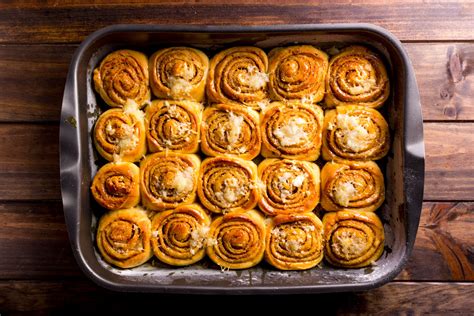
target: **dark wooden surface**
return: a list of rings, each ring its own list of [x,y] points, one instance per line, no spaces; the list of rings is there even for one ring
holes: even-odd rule
[[[18,312],[47,313],[90,312],[100,308],[114,312],[132,311],[137,305],[143,308],[175,304],[177,300],[190,302],[181,305],[184,311],[211,303],[213,297],[131,294],[116,293],[100,288],[84,277],[74,260],[68,239],[60,199],[59,178],[58,125],[64,84],[70,60],[74,51],[85,37],[98,28],[115,23],[220,24],[248,24],[370,22],[386,28],[401,39],[413,62],[420,91],[424,118],[426,161],[425,201],[414,251],[407,265],[394,281],[380,288],[368,292],[284,297],[277,299],[284,305],[294,304],[322,306],[338,313],[474,314],[474,142],[474,3],[466,1],[451,2],[391,1],[390,5],[378,0],[357,2],[331,1],[291,1],[285,5],[270,1],[225,1],[226,5],[214,0],[155,4],[138,0],[123,5],[120,1],[67,1],[65,5],[54,1],[4,1],[0,3],[0,228],[0,313],[14,314]],[[245,301],[274,306],[274,297],[247,297]],[[235,305],[236,297],[220,297],[222,302]]]

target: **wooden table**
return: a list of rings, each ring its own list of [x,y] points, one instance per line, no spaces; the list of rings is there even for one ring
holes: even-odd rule
[[[390,6],[376,0],[367,0],[365,4],[346,4],[339,0],[326,1],[322,4],[294,1],[287,5],[248,1],[234,5],[235,0],[153,5],[139,0],[129,5],[103,0],[95,4],[80,0],[73,4],[28,0],[18,4],[8,1],[0,3],[0,223],[0,313],[24,311],[37,312],[88,312],[100,309],[123,312],[139,308],[151,307],[155,312],[160,312],[162,306],[178,306],[181,310],[211,309],[211,297],[113,293],[96,286],[80,272],[73,257],[67,235],[60,198],[58,140],[59,117],[65,78],[73,52],[85,37],[100,27],[118,23],[211,24],[261,24],[367,22],[387,28],[402,41],[413,62],[419,86],[423,108],[426,154],[426,183],[422,216],[414,251],[407,266],[394,281],[378,289],[360,293],[283,297],[223,297],[218,300],[234,305],[238,302],[260,302],[271,310],[285,305],[323,307],[335,312],[364,313],[390,312],[415,313],[425,312],[448,313],[474,313],[474,143],[474,4],[469,2],[445,3],[407,3],[403,0],[392,1]]]

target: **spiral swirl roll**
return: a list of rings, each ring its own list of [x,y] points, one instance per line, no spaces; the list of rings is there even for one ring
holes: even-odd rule
[[[359,162],[351,161],[346,161],[341,163],[331,162],[326,163],[321,172],[322,188],[321,206],[327,211],[353,210],[366,211],[375,211],[381,206],[385,198],[384,178],[380,169],[376,163],[372,161],[363,161]]]
[[[109,210],[115,210],[129,208],[136,206],[140,201],[139,178],[140,170],[135,164],[127,162],[118,162],[116,163],[108,163],[101,167],[94,177],[91,188],[91,191],[94,198],[101,206]]]
[[[153,219],[152,224],[152,236],[151,243],[155,256],[161,261],[170,265],[177,266],[184,266],[192,264],[202,259],[205,255],[207,240],[207,236],[211,220],[205,211],[199,205],[194,204],[190,205],[182,205],[173,210],[166,211],[158,213]]]
[[[262,197],[258,203],[260,210],[269,215],[310,212],[315,208],[319,201],[320,195],[320,174],[319,167],[315,164],[311,162],[294,160],[266,159],[259,164],[258,169],[259,177],[262,183],[261,192]]]
[[[210,227],[207,254],[212,261],[224,269],[244,269],[252,267],[256,265],[263,259],[265,248],[265,241],[266,229],[263,216],[257,211],[253,210],[242,212],[236,212],[230,213],[217,217],[212,223]]]
[[[258,113],[251,109],[239,106],[226,104],[218,104],[208,107],[204,110],[202,127],[201,146],[203,153],[209,156],[230,155],[249,160],[253,159],[259,155],[261,147],[261,139]]]
[[[142,203],[147,209],[161,211],[177,207],[178,205],[190,204],[194,202],[196,195],[197,180],[200,163],[199,157],[193,154],[186,154],[168,153],[164,152],[149,155],[140,162],[140,186],[142,197]]]
[[[261,114],[262,152],[263,157],[276,157],[301,160],[314,161],[319,157],[321,145],[321,137],[324,118],[322,109],[316,105],[306,105],[300,102],[283,103],[277,102],[273,102],[270,106],[265,109]]]
[[[147,107],[145,120],[146,126],[146,132],[148,147],[151,152],[160,152],[168,150],[178,153],[196,153],[199,148],[199,136],[202,113],[202,104],[189,101],[161,101],[155,100]]]
[[[259,191],[257,187],[257,166],[251,161],[247,161],[239,158],[220,156],[221,157],[208,158],[203,161],[199,172],[198,193],[201,202],[205,208],[215,213],[231,212],[245,210],[249,210],[255,207],[260,197]]]
[[[263,103],[268,102],[268,91],[267,87],[268,79],[267,71],[268,65],[268,59],[264,51],[256,47],[233,47],[220,52],[211,59],[210,64],[209,76],[206,88],[208,97],[211,102],[216,103],[235,104],[240,105],[244,104],[255,109],[259,109],[259,103]]]
[[[322,155],[325,160],[377,160],[382,158],[389,152],[390,140],[388,125],[386,121],[378,111],[371,108],[360,106],[342,106],[326,112],[323,131],[323,138]]]
[[[296,214],[277,215],[271,219],[267,227],[265,257],[266,261],[276,268],[282,270],[302,270],[309,269],[320,263],[323,258],[324,251],[322,230],[323,225],[319,218],[312,212]]]
[[[93,138],[94,144],[97,151],[103,158],[109,161],[122,161],[135,162],[141,159],[146,153],[146,139],[143,112],[133,107],[133,105],[126,105],[124,109],[109,109],[100,115],[94,127]]]
[[[327,54],[309,45],[302,45],[273,49],[269,54],[269,87],[270,95],[273,100],[301,100],[305,103],[315,104],[323,99],[325,92],[325,82],[328,66],[328,58]]]
[[[179,100],[187,100],[199,102],[204,100],[205,85],[208,73],[209,59],[202,51],[188,47],[172,47],[159,50],[150,57],[150,82],[153,93],[157,98]]]
[[[326,241],[325,250],[325,258],[331,265],[347,268],[358,268],[367,266],[376,261],[382,254],[384,247],[384,231],[382,223],[375,213],[371,212],[355,211],[342,211],[326,213],[323,218],[324,236]]]
[[[390,91],[390,85],[386,69],[380,57],[370,50],[365,47],[359,46],[350,46],[331,58],[329,65],[328,75],[326,78],[326,89],[327,93],[324,100],[326,107],[330,108],[343,105],[359,105],[374,108],[381,107],[388,98]]]
[[[150,244],[151,232],[151,222],[145,211],[138,208],[125,209],[112,211],[102,216],[99,222],[96,238],[98,248],[105,261],[120,268],[130,268],[138,266],[149,260],[153,255]]]
[[[95,90],[99,93],[103,100],[111,107],[123,107],[130,99],[141,107],[151,99],[151,95],[149,85],[148,61],[146,56],[142,53],[130,50],[118,50],[107,55],[101,63],[99,67],[95,69],[93,77]]]

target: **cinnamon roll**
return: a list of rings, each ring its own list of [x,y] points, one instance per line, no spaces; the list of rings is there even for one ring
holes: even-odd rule
[[[132,208],[128,209],[116,210],[107,213],[100,218],[96,238],[97,245],[100,252],[105,261],[120,268],[130,268],[138,266],[149,260],[153,255],[150,244],[151,230],[151,222],[145,211],[138,208]]]
[[[210,227],[208,244],[207,249],[207,254],[212,261],[224,269],[244,269],[252,267],[256,265],[263,259],[265,248],[265,238],[266,230],[263,216],[258,211],[251,210],[229,213],[218,217],[213,221]]]
[[[302,270],[309,269],[317,265],[323,259],[324,247],[322,231],[323,225],[319,218],[312,212],[307,213],[278,215],[270,219],[267,227],[265,257],[266,261],[276,268],[282,270]]]
[[[258,174],[262,183],[261,190],[261,198],[258,203],[260,210],[269,215],[310,212],[315,208],[319,201],[320,195],[320,174],[319,167],[315,164],[311,162],[294,160],[266,159],[258,165]]]
[[[195,204],[183,205],[172,210],[161,212],[154,216],[152,223],[152,234],[151,243],[155,256],[161,261],[170,265],[177,266],[184,266],[192,264],[202,259],[205,255],[207,240],[207,236],[211,219],[201,207]]]
[[[325,117],[323,131],[323,136],[322,157],[326,160],[377,160],[382,158],[388,153],[390,144],[390,137],[387,123],[381,114],[376,110],[371,108],[360,106],[340,106],[335,109],[327,111]]]
[[[230,155],[250,160],[259,155],[261,147],[261,139],[258,113],[251,109],[239,106],[226,104],[218,104],[208,107],[204,110],[202,127],[201,146],[203,153],[209,156]]]
[[[103,100],[111,107],[122,107],[130,100],[134,101],[139,107],[143,107],[151,98],[150,88],[149,87],[148,62],[147,57],[142,53],[131,50],[119,50],[108,54],[94,71],[93,78],[95,90],[99,93]]]
[[[350,46],[331,58],[325,84],[327,92],[324,101],[326,107],[330,108],[343,105],[357,105],[375,108],[381,107],[388,98],[390,91],[390,85],[386,69],[380,57],[374,52],[365,47],[359,46]]]
[[[261,113],[262,155],[265,157],[277,157],[302,160],[314,161],[319,157],[321,145],[321,136],[324,118],[322,109],[316,105],[306,105],[300,102],[283,103],[279,102],[274,102]]]
[[[371,161],[346,161],[344,162],[329,162],[322,168],[321,177],[322,184],[321,187],[321,206],[327,211],[353,210],[366,211],[374,211],[382,205],[385,197],[384,179],[381,170],[375,162]]]
[[[115,210],[129,208],[136,206],[140,201],[139,178],[140,170],[135,164],[128,162],[118,162],[116,163],[108,163],[101,167],[94,177],[91,187],[91,191],[94,198],[101,206],[109,210]]]
[[[304,103],[315,104],[323,99],[325,91],[325,82],[328,66],[328,58],[327,54],[310,45],[300,45],[273,49],[269,54],[269,87],[270,95],[273,100],[299,100]]]
[[[195,201],[199,167],[200,165],[200,160],[198,156],[191,154],[181,154],[164,152],[162,153],[157,153],[146,156],[140,163],[140,186],[142,197],[142,203],[147,209],[159,211],[174,208],[180,205],[190,204]]]
[[[201,202],[205,208],[213,212],[218,213],[252,209],[255,207],[260,196],[257,186],[257,167],[253,162],[244,160],[239,158],[220,156],[221,157],[208,158],[203,161],[199,172],[198,193]]]
[[[328,262],[333,265],[346,268],[358,268],[367,266],[376,261],[382,254],[384,247],[384,231],[382,223],[375,213],[371,212],[357,211],[341,211],[326,213],[323,218],[324,236],[326,241],[325,250],[325,257]]]
[[[210,62],[209,77],[206,87],[207,95],[210,101],[214,103],[222,103],[229,104],[246,105],[255,109],[259,109],[259,104],[264,104],[268,102],[268,91],[267,87],[268,79],[267,71],[268,65],[268,59],[264,51],[256,47],[233,47],[220,52],[213,57]]]
[[[205,85],[208,73],[209,59],[202,51],[188,47],[172,47],[159,50],[150,57],[150,82],[153,93],[157,98],[179,100],[186,100],[200,102],[204,100]]]
[[[169,150],[178,153],[196,153],[199,148],[199,136],[202,113],[202,104],[189,101],[161,101],[155,100],[147,107],[145,120],[146,124],[146,132],[148,147],[151,152],[159,152]]]

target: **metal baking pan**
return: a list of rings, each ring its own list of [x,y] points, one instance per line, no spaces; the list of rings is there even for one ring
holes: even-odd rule
[[[107,288],[122,291],[224,294],[275,294],[331,292],[363,290],[379,286],[393,279],[403,268],[413,248],[421,212],[424,180],[424,151],[421,109],[419,94],[412,65],[399,40],[383,28],[367,24],[316,24],[308,25],[246,26],[178,26],[156,25],[116,25],[104,28],[90,35],[78,48],[72,60],[66,82],[62,107],[60,133],[60,158],[62,198],[66,222],[74,254],[79,265],[85,274],[97,283]],[[384,56],[392,85],[390,98],[382,110],[389,122],[392,138],[391,150],[387,158],[382,161],[387,190],[385,203],[378,213],[384,224],[386,239],[385,251],[375,266],[358,269],[340,269],[325,265],[306,271],[278,271],[263,263],[254,268],[240,271],[223,271],[213,267],[205,260],[189,267],[179,268],[149,263],[133,269],[123,270],[114,268],[102,260],[95,247],[95,224],[101,213],[90,197],[89,188],[91,180],[97,169],[96,160],[90,136],[90,132],[99,113],[101,101],[93,91],[92,71],[105,55],[118,48],[127,48],[139,50],[149,54],[161,47],[180,46],[191,46],[201,49],[210,55],[226,47],[242,45],[255,45],[267,51],[276,46],[285,46],[299,43],[311,44],[323,49],[345,46],[355,43],[369,45]]]

